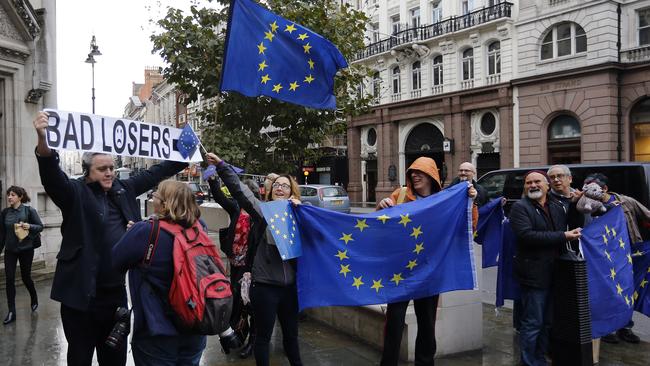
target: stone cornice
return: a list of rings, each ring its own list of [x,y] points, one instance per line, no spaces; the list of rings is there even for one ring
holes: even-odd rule
[[[41,31],[41,27],[38,22],[36,13],[29,2],[25,0],[11,0],[11,4],[13,7],[16,14],[19,18],[23,25],[27,34],[33,39],[37,38]]]
[[[30,55],[28,52],[25,52],[11,48],[10,48],[0,45],[0,58],[5,58],[12,59],[21,63],[24,63]]]

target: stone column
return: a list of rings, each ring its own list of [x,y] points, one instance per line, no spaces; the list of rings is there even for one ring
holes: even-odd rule
[[[348,149],[347,147],[349,179],[347,190],[351,201],[354,202],[361,202],[363,198],[362,195],[361,168],[360,145],[360,131],[358,127],[351,126],[351,121],[348,119],[347,139]]]
[[[499,137],[500,167],[505,168],[513,167],[514,163],[513,136],[512,137],[513,131],[512,130],[513,122],[512,105],[510,105],[499,107],[499,123],[500,133]]]

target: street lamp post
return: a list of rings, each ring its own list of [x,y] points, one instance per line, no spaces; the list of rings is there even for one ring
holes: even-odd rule
[[[94,65],[96,61],[94,57],[102,55],[98,48],[96,41],[95,35],[93,35],[90,44],[90,51],[85,62],[91,64],[92,74],[92,113],[95,114],[95,94],[94,73]]]

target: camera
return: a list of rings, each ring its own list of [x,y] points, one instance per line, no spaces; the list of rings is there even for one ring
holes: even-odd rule
[[[118,307],[115,313],[114,317],[116,322],[113,328],[109,334],[105,342],[106,345],[114,349],[119,347],[125,340],[127,336],[130,332],[130,322],[131,310],[125,307]]]
[[[231,349],[235,349],[241,347],[243,343],[237,334],[233,329],[229,327],[228,329],[223,332],[219,334],[219,341],[225,354],[229,354]]]

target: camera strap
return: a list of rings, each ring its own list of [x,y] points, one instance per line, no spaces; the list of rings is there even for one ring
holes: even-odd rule
[[[158,217],[154,216],[152,219],[152,229],[150,233],[147,246],[143,260],[142,264],[145,268],[149,266],[156,249],[160,232],[160,225]]]

